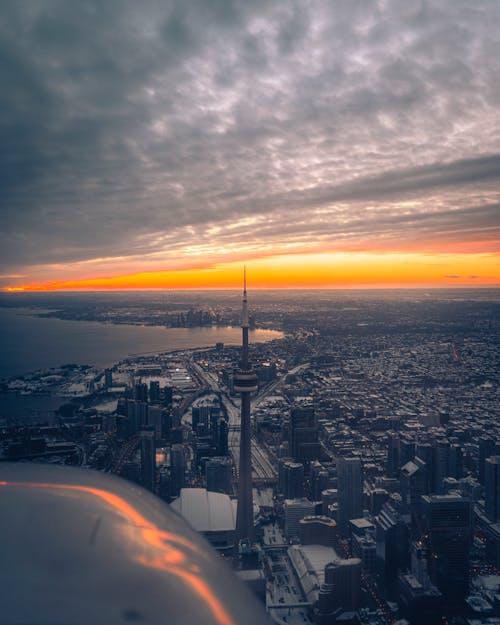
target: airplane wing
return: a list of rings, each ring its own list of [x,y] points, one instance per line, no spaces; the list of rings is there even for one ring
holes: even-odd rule
[[[257,625],[269,622],[262,605],[236,577],[202,537],[189,528],[183,520],[158,498],[133,484],[103,473],[57,466],[15,463],[0,463],[0,621],[1,625],[112,625],[116,624],[153,625]]]

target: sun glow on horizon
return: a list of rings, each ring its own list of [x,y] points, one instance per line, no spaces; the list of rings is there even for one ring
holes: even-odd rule
[[[500,286],[500,258],[498,254],[488,253],[446,253],[440,254],[406,253],[340,252],[338,253],[293,254],[257,259],[247,263],[253,289],[307,288],[373,288],[475,286]],[[140,290],[163,289],[181,290],[198,289],[232,289],[241,287],[243,262],[234,261],[195,269],[183,269],[148,271],[137,271],[131,266],[117,275],[47,280],[22,284],[4,286],[3,291],[13,293],[17,292],[71,290]]]

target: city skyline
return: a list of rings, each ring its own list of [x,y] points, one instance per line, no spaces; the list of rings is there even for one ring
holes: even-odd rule
[[[238,288],[242,262],[250,267],[253,288],[313,288],[499,285],[500,93],[497,86],[500,6],[497,2],[433,1],[408,5],[388,0],[372,3],[315,1],[310,3],[201,1],[158,3],[68,3],[46,0],[3,4],[0,43],[4,52],[1,135],[4,154],[1,171],[0,290],[194,288]]]
[[[234,572],[265,605],[267,617],[249,608],[254,623],[282,622],[284,614],[289,625],[322,625],[356,620],[361,625],[391,625],[404,619],[410,624],[476,621],[484,623],[499,615],[500,531],[498,383],[498,290],[369,293],[298,292],[252,295],[250,316],[244,277],[243,299],[231,292],[96,294],[92,293],[4,296],[5,364],[13,357],[11,337],[22,330],[17,350],[24,368],[0,376],[1,459],[4,495],[22,501],[20,520],[27,505],[39,521],[35,544],[44,536],[45,549],[33,549],[22,522],[4,522],[4,534],[16,539],[8,556],[24,597],[34,570],[60,595],[59,575],[52,565],[55,557],[72,587],[81,591],[83,581],[90,608],[103,610],[104,578],[94,575],[97,549],[105,555],[110,579],[119,581],[115,592],[104,593],[112,606],[125,606],[124,579],[153,581],[135,585],[137,614],[151,614],[152,597],[157,597],[162,614],[171,614],[170,601],[180,605],[176,622],[191,622],[191,609],[178,601],[177,575],[182,588],[202,589],[202,609],[215,615],[208,589],[217,587],[214,574],[191,566],[191,554],[208,556],[208,545],[234,567]],[[8,610],[17,617],[59,609],[59,603],[29,601],[12,600]],[[88,495],[101,500],[113,514],[104,526]],[[198,550],[183,532],[189,525],[208,541]],[[107,339],[119,325],[124,332],[121,356]],[[258,326],[270,328],[260,339],[249,333],[255,318]],[[87,353],[60,351],[71,345],[91,347]],[[109,535],[113,553],[126,554],[119,562],[108,557]],[[160,331],[149,350],[145,331]],[[239,624],[230,599],[221,603]],[[67,611],[81,596],[68,592]],[[37,366],[29,365],[30,353],[43,357]],[[168,505],[175,511],[178,526],[170,523]],[[89,535],[94,566],[89,566]],[[54,495],[64,506],[51,505]],[[179,341],[191,333],[191,344]],[[16,301],[33,303],[28,310]]]

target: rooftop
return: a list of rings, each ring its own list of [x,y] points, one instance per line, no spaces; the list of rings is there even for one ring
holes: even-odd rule
[[[171,503],[171,507],[187,521],[197,532],[207,532],[234,531],[236,526],[236,501],[231,500],[229,496],[222,493],[212,492],[202,488],[183,488],[180,492],[180,496]]]

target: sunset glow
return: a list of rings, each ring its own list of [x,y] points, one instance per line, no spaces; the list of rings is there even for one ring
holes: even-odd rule
[[[446,0],[421,3],[332,3],[324,0],[296,5],[274,0],[265,3],[147,2],[141,10],[135,2],[66,4],[42,0],[8,4],[4,18],[9,26],[1,36],[10,65],[2,87],[5,160],[1,169],[0,289],[7,291],[154,289],[239,289],[242,264],[248,264],[252,288],[343,288],[487,286],[500,285],[500,91],[495,88],[500,70],[496,25],[500,19],[500,3],[475,4]]]
[[[483,286],[499,284],[500,257],[495,254],[427,254],[407,253],[372,254],[359,252],[355,253],[320,254],[299,254],[253,260],[249,265],[249,277],[253,289],[272,288],[361,288]],[[241,262],[232,262],[205,268],[180,270],[127,273],[122,275],[22,284],[15,287],[5,287],[6,291],[97,290],[158,289],[229,289],[241,287]]]

